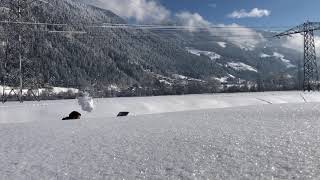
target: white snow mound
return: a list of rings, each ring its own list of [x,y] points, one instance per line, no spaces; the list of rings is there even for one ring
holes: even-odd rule
[[[86,93],[80,93],[80,96],[76,99],[78,99],[78,102],[81,107],[83,111],[90,112],[92,112],[94,108],[94,102],[92,96],[91,98],[89,94],[85,92]]]

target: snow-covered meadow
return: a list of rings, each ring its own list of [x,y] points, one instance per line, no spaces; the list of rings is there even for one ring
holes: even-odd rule
[[[51,101],[29,102],[20,103],[16,102],[9,102],[4,104],[0,104],[0,123],[11,123],[36,121],[59,120],[74,110],[81,112],[83,118],[90,119],[99,118],[114,117],[121,111],[129,111],[131,115],[157,114],[161,113],[183,111],[220,108],[270,104],[291,103],[320,102],[320,93],[305,93],[294,91],[290,92],[275,92],[253,93],[218,94],[191,95],[179,96],[140,97],[124,98],[116,98],[94,99],[94,105],[95,109],[90,113],[82,111],[81,106],[79,106],[78,100],[65,100]]]
[[[82,112],[77,100],[32,102],[18,103],[8,103],[0,105],[0,116],[1,120],[0,129],[0,179],[137,179],[318,179],[320,175],[319,165],[320,147],[320,93],[284,92],[267,92],[263,93],[250,93],[174,96],[133,98],[94,99],[95,109],[90,113]],[[82,120],[72,121],[59,120],[73,110],[77,110],[83,113]],[[131,111],[131,117],[114,118],[119,111]]]

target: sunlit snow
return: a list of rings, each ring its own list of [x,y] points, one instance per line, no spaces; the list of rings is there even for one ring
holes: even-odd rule
[[[224,42],[217,42],[218,45],[223,48],[226,48],[228,46],[226,44],[228,43]]]
[[[258,72],[257,69],[253,68],[253,67],[241,62],[231,62],[227,63],[229,67],[233,68],[234,70],[241,71],[249,71]]]
[[[58,115],[78,106],[74,101],[52,101],[36,103],[8,103],[0,106],[1,121],[5,120],[12,123],[0,124],[0,179],[317,179],[320,172],[319,168],[320,164],[318,156],[320,135],[319,111],[320,103],[304,103],[308,102],[320,102],[320,93],[284,92],[268,92],[266,93],[252,93],[178,96],[162,97],[138,98],[98,99],[97,109],[92,113],[84,114],[81,120],[73,121],[61,121]],[[109,112],[116,111],[121,109],[133,112],[141,112],[132,116],[121,118],[108,117],[105,111]],[[20,119],[29,119],[29,123],[13,123],[16,114],[21,114]],[[27,113],[36,113],[35,109],[41,109],[35,116],[31,117]],[[169,113],[157,114],[159,109],[163,111],[177,111]],[[7,111],[11,111],[11,116],[3,116]],[[238,106],[233,108],[213,109],[219,107],[231,107]],[[183,109],[196,111],[176,112]],[[40,112],[45,109],[50,113]]]
[[[214,52],[207,51],[203,51],[188,47],[187,46],[187,51],[192,54],[199,56],[203,55],[208,57],[212,60],[220,59],[221,57],[220,55]]]

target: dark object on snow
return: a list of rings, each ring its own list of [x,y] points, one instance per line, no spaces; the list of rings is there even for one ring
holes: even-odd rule
[[[62,120],[71,120],[80,119],[81,115],[79,112],[75,111],[74,111],[70,113],[68,117],[63,118]]]
[[[117,116],[118,117],[123,117],[128,115],[130,113],[128,112],[119,112]]]

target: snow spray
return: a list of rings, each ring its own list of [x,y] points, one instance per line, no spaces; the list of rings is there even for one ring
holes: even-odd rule
[[[89,93],[85,92],[80,92],[78,98],[77,97],[79,105],[81,106],[82,110],[88,112],[92,112],[94,108],[94,102],[92,97],[90,97]]]

